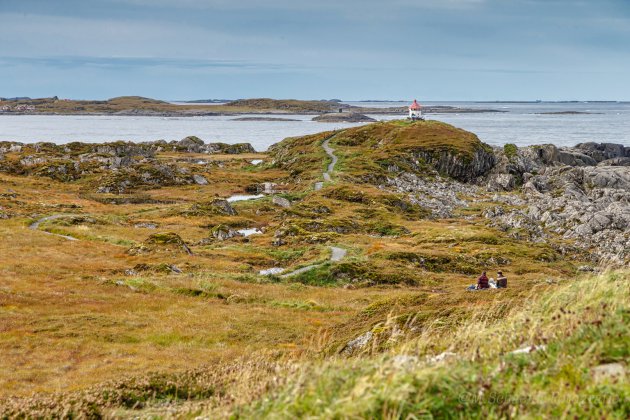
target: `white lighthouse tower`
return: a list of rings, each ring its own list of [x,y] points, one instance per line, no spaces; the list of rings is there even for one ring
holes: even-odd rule
[[[423,120],[422,113],[422,108],[420,104],[414,99],[413,103],[409,106],[409,119],[414,120],[412,121],[419,120]]]

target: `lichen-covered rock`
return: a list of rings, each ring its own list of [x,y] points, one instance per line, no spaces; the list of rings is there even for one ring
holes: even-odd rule
[[[290,208],[291,206],[291,202],[287,199],[282,197],[276,196],[275,195],[272,199],[272,203],[281,207],[286,208]]]
[[[130,248],[127,252],[130,255],[138,255],[150,253],[164,252],[177,253],[184,253],[192,255],[192,252],[187,245],[179,235],[173,232],[164,232],[162,233],[156,233],[151,235],[143,242]]]
[[[233,238],[237,236],[243,236],[235,230],[225,225],[217,225],[211,229],[211,233],[212,237],[218,240],[223,241]]]

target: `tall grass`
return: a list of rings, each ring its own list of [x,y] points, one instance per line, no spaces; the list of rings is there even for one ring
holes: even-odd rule
[[[249,405],[236,410],[233,416],[241,418],[500,418],[584,418],[588,417],[627,418],[630,414],[630,389],[626,376],[610,377],[594,374],[602,365],[617,364],[627,366],[630,338],[629,332],[630,272],[609,272],[597,277],[588,277],[558,285],[556,290],[531,298],[529,305],[514,310],[506,302],[481,309],[468,321],[455,330],[444,330],[438,322],[427,327],[419,337],[399,345],[385,355],[339,359],[307,364],[288,380],[287,385]],[[511,353],[521,348],[530,348],[529,352]]]

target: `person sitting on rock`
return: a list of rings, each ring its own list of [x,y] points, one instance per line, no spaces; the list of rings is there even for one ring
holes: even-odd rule
[[[478,290],[484,289],[488,289],[490,287],[489,284],[489,280],[487,276],[485,270],[479,278],[478,277],[476,288]]]
[[[499,271],[498,270],[496,284],[497,282],[497,288],[507,288],[507,278],[503,275],[502,271]]]

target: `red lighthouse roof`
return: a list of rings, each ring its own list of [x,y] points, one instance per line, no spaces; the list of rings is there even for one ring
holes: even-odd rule
[[[418,104],[417,100],[414,99],[413,103],[410,105],[409,109],[412,110],[420,110],[422,105]]]

